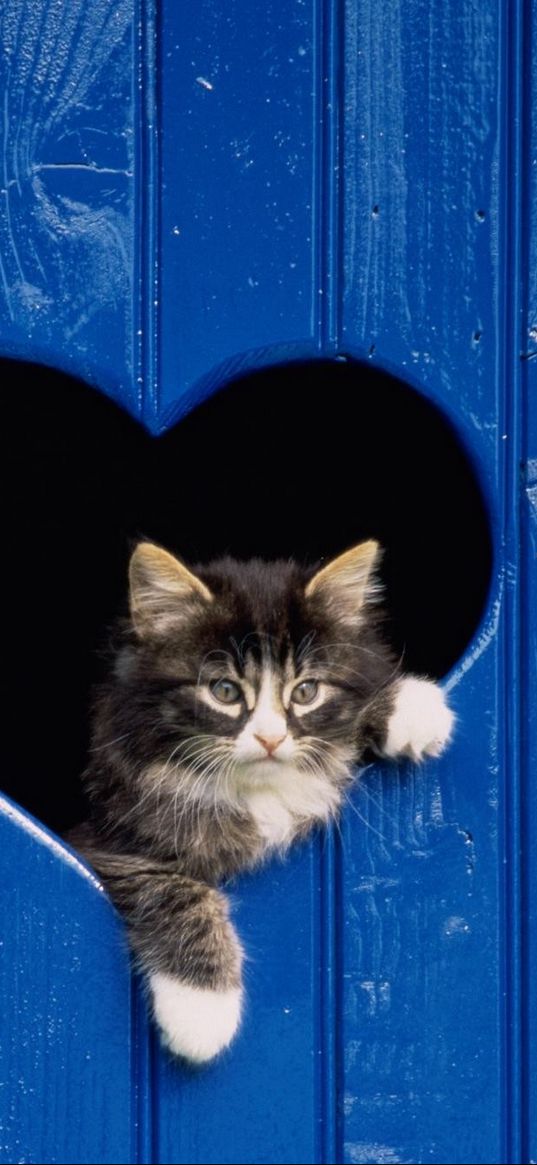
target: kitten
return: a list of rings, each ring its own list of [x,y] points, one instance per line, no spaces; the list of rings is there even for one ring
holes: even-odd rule
[[[84,775],[92,817],[69,838],[96,868],[127,924],[132,949],[148,980],[154,1014],[164,1042],[176,1054],[198,1063],[210,1060],[231,1041],[240,1023],[242,951],[220,882],[252,866],[336,815],[355,766],[369,748],[384,757],[439,755],[450,738],[454,719],[439,688],[429,680],[403,675],[377,630],[375,565],[380,548],[370,540],[350,550],[319,570],[305,570],[293,562],[237,562],[229,558],[190,570],[169,553],[149,543],[138,544],[130,563],[130,620],[124,630],[110,681],[97,694],[90,765]]]

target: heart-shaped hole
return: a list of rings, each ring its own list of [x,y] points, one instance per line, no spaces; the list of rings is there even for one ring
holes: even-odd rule
[[[78,780],[86,752],[89,690],[104,668],[99,646],[106,646],[108,628],[125,601],[127,558],[137,536],[150,537],[195,563],[228,551],[239,557],[293,556],[312,563],[373,535],[386,547],[383,569],[391,618],[390,635],[408,670],[441,677],[463,652],[478,624],[487,595],[491,565],[491,543],[485,507],[471,465],[450,425],[426,399],[390,376],[351,361],[292,364],[246,376],[213,397],[161,438],[149,437],[135,421],[99,393],[53,370],[7,361],[2,362],[4,414],[2,464],[4,595],[3,644],[4,671],[2,759],[3,789],[58,831],[74,822],[81,810]]]

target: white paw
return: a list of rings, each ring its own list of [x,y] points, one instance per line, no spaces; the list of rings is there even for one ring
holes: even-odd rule
[[[454,714],[447,705],[443,691],[434,682],[414,677],[406,677],[398,684],[394,710],[388,722],[387,737],[382,752],[389,757],[406,756],[418,762],[426,756],[439,756],[451,738],[455,720]]]
[[[196,988],[170,975],[155,972],[149,978],[155,1019],[160,1029],[162,1040],[173,1053],[195,1063],[200,1064],[211,1060],[230,1043],[238,1028],[241,1016],[242,988],[219,991]]]

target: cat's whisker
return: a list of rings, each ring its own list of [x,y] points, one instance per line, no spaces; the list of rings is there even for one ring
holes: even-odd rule
[[[185,767],[180,769],[178,773],[179,778],[178,785],[186,791],[188,797],[192,791],[194,778],[196,784],[200,773],[207,777],[212,768],[217,764],[221,764],[223,757],[219,754],[215,755],[213,751],[211,750],[195,758]]]
[[[207,778],[212,766],[216,763],[212,753],[192,762],[180,775],[183,779],[178,780],[177,785],[178,792],[183,795],[185,808],[197,802],[197,790],[203,787],[203,783]]]
[[[177,837],[177,811],[179,799],[184,790],[182,787],[181,782],[177,781],[175,793],[173,799],[172,808],[174,823],[174,836]],[[157,803],[160,803],[160,793],[164,784],[169,782],[173,775],[168,765],[163,768],[163,773],[160,781],[157,787]]]
[[[155,810],[158,814],[161,794],[166,782],[173,778],[174,768],[170,762],[180,746],[176,747],[162,765],[158,779],[152,781],[150,785],[144,792],[141,798],[123,815],[117,819],[117,823],[125,824],[132,815],[138,814],[140,810],[151,798],[155,797]],[[179,783],[174,796],[174,801],[184,791]],[[206,746],[204,752],[212,757],[214,750],[214,745],[210,749]],[[203,760],[201,752],[195,759],[197,767]]]
[[[198,757],[183,771],[182,776],[186,777],[186,781],[178,780],[177,787],[173,801],[174,834],[176,855],[178,856],[178,843],[180,830],[186,818],[196,812],[203,803],[203,796],[198,796],[205,791],[207,781],[210,777],[214,767],[221,764],[221,756],[214,757],[212,750],[207,750],[202,757]],[[181,811],[178,815],[179,797],[182,797]]]
[[[399,675],[400,677],[400,660],[398,662],[390,673],[381,682],[370,696],[367,702],[361,709],[361,718],[363,719],[368,710],[380,694],[382,692],[388,692],[392,684]]]
[[[295,658],[298,664],[300,665],[303,659],[307,654],[309,648],[316,637],[317,633],[316,630],[312,629],[304,635],[297,648],[295,654]]]
[[[375,797],[369,788],[360,780],[357,784],[357,795],[361,796],[362,795],[373,804],[380,814],[385,818],[397,829],[399,828],[398,821],[388,812],[379,799]]]
[[[324,642],[317,647],[313,648],[309,654],[314,656],[322,652],[326,654],[331,648],[343,649],[347,652],[353,648],[348,639],[346,640]],[[380,651],[375,651],[359,641],[356,648],[360,652],[368,654],[375,658],[382,660],[384,657]]]
[[[178,783],[178,787],[182,787],[185,783],[188,790],[192,778],[200,771],[206,773],[210,762],[215,761],[221,764],[227,755],[227,749],[216,746],[210,746],[190,754],[187,761],[183,760],[175,765],[174,770],[174,776]]]
[[[144,792],[140,799],[134,803],[126,813],[116,818],[114,825],[125,824],[131,816],[138,815],[141,808],[155,793],[155,787],[151,784]],[[156,785],[160,786],[165,781],[165,775],[162,775]]]
[[[368,683],[368,677],[364,672],[345,664],[336,664],[330,660],[326,663],[328,674],[328,678],[339,677],[350,684],[351,677],[355,677],[359,680]]]
[[[202,734],[193,737],[189,737],[184,741],[180,741],[172,751],[164,764],[169,765],[172,759],[178,754],[181,749],[189,750],[190,748],[201,747],[207,747],[211,745],[215,739],[214,736],[207,734]]]
[[[234,649],[241,668],[243,668],[244,664],[244,658],[243,654],[241,650],[241,645],[238,644],[236,639],[234,636],[230,636],[230,642]]]
[[[245,634],[239,645],[239,652],[242,659],[244,659],[246,653],[245,646],[251,641],[257,643],[262,647],[263,643],[266,642],[270,643],[272,638],[268,633],[261,631],[254,630]]]
[[[215,755],[215,749],[212,745],[205,748],[192,751],[186,756],[181,758],[175,762],[173,769],[175,773],[181,772],[185,774],[190,770],[191,766],[210,758]]]
[[[228,757],[227,761],[218,770],[215,775],[213,786],[213,808],[216,822],[220,828],[221,825],[221,818],[224,807],[228,804],[226,793],[226,775],[232,759]]]
[[[87,751],[92,754],[97,753],[115,744],[132,736],[134,732],[130,731],[122,734],[96,746],[90,747]]]
[[[303,747],[307,755],[314,755],[321,765],[329,765],[332,767],[335,763],[338,768],[340,764],[346,771],[348,767],[347,763],[342,760],[337,755],[331,743],[319,737],[310,735],[303,741]]]
[[[204,655],[199,667],[197,683],[198,687],[202,686],[202,677],[205,669],[210,662],[220,662],[230,664],[233,671],[235,670],[233,657],[231,653],[225,649],[214,649],[209,651]]]
[[[199,792],[204,793],[207,784],[222,767],[229,755],[229,750],[226,745],[216,746],[203,750],[202,755],[197,755],[182,773],[188,780],[182,811],[180,817],[174,816],[174,832],[177,839],[179,825],[190,809],[197,815],[197,823],[198,833],[200,828],[201,812],[204,806],[204,796],[199,796]],[[177,791],[185,793],[184,789],[180,783]]]
[[[229,755],[228,749],[224,747],[213,747],[206,750],[202,753],[192,757],[186,767],[181,766],[181,770],[186,776],[192,771],[196,771],[201,766],[207,765],[213,761],[223,762]]]
[[[331,649],[343,649],[347,654],[350,649],[350,645],[348,641],[332,641],[334,642],[325,643],[307,652],[301,662],[308,664],[310,660],[315,661],[316,657],[322,654],[321,662],[331,669],[335,667],[352,672],[354,669],[344,662],[339,663],[335,662],[328,654]],[[377,660],[381,663],[385,662],[385,657],[381,652],[373,650],[365,645],[360,643],[358,649],[360,654],[364,653],[372,658]],[[404,658],[405,650],[404,647],[391,675],[397,674],[401,667]],[[383,678],[383,687],[388,681]],[[357,671],[356,674],[362,674]]]
[[[321,778],[325,777],[325,769],[324,765],[320,763],[313,753],[307,760],[305,771],[313,777]],[[329,814],[328,820],[332,822],[338,833],[342,847],[343,849],[344,841],[341,829],[339,815],[339,806],[335,806]]]
[[[178,840],[179,830],[186,818],[193,819],[198,810],[200,800],[199,793],[202,793],[206,786],[207,772],[204,766],[190,782],[186,793],[183,797],[181,811],[176,819],[175,826],[176,837]],[[184,795],[184,790],[180,790]]]
[[[238,809],[238,804],[236,796],[232,795],[230,785],[231,779],[235,774],[237,768],[235,758],[231,756],[222,776],[222,781],[225,786],[225,799],[228,806],[236,810]]]
[[[383,842],[383,843],[387,848],[389,846],[389,842],[385,835],[372,825],[370,821],[361,813],[351,798],[348,793],[344,793],[345,802],[355,814],[362,823]]]
[[[201,788],[205,781],[205,775],[203,771],[197,778],[184,800],[182,805],[180,814],[177,815],[178,796],[182,790],[179,785],[174,800],[174,841],[176,857],[179,858],[180,854],[179,843],[181,827],[191,808],[197,804],[195,795],[198,784]]]
[[[207,782],[212,793],[212,799],[214,801],[215,792],[213,782],[213,777],[221,768],[222,760],[219,756],[216,757],[205,766],[200,777],[197,778],[196,785],[196,789],[201,781],[202,793],[206,792]],[[199,837],[201,833],[201,811],[210,807],[205,796],[198,797],[194,793],[191,800],[195,818],[197,833]]]

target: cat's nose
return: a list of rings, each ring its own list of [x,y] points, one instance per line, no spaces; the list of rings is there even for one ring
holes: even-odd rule
[[[272,736],[271,737],[254,734],[255,737],[266,750],[269,756],[272,756],[279,746],[286,738],[286,734],[278,737]]]

